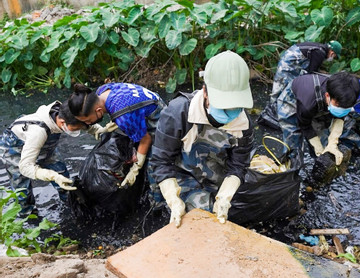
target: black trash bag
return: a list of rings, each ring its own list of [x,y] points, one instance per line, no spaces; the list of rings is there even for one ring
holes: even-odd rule
[[[245,183],[241,184],[238,190],[235,194],[231,202],[231,207],[228,215],[230,220],[239,224],[251,222],[257,222],[266,221],[272,219],[289,217],[298,213],[300,208],[299,203],[299,199],[300,179],[299,172],[303,164],[303,155],[302,151],[298,149],[294,149],[289,152],[288,156],[291,162],[290,169],[284,172],[269,174],[264,174],[248,168],[245,177]]]
[[[279,130],[281,130],[278,120],[277,116],[277,112],[276,103],[271,103],[273,104],[268,103],[264,109],[260,114],[257,120],[256,120],[258,124],[267,126],[274,129]]]
[[[74,191],[70,191],[69,202],[75,216],[90,219],[103,216],[107,213],[114,214],[118,216],[124,216],[135,210],[139,202],[144,186],[144,169],[140,170],[139,174],[134,185],[122,190],[117,186],[120,185],[136,158],[136,154],[133,142],[127,137],[115,132],[103,134],[100,141],[88,155],[79,173],[79,177],[75,179],[74,184],[78,189]]]

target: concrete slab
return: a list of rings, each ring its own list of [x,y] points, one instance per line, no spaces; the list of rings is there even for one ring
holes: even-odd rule
[[[184,216],[181,227],[177,229],[174,224],[170,224],[134,245],[108,258],[106,267],[119,277],[128,278],[172,278],[233,277],[255,277],[259,278],[278,277],[357,277],[358,272],[351,274],[346,266],[321,258],[316,257],[272,239],[261,235],[230,222],[221,225],[213,214],[199,209],[195,209]]]

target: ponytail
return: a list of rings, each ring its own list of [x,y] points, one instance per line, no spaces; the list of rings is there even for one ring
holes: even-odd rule
[[[61,104],[58,115],[59,118],[64,120],[67,125],[83,125],[84,127],[88,127],[88,125],[76,119],[74,115],[71,112],[69,108],[68,101],[68,99]]]
[[[68,100],[68,103],[69,109],[74,116],[87,116],[91,113],[94,106],[98,101],[98,97],[95,92],[86,86],[82,84],[75,84],[74,87],[74,91],[70,96]]]

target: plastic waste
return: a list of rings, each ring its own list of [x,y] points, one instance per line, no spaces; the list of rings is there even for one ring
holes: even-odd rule
[[[298,236],[300,237],[299,238],[304,241],[305,241],[311,245],[314,246],[314,245],[318,245],[319,241],[319,238],[315,236],[305,236],[302,234]]]

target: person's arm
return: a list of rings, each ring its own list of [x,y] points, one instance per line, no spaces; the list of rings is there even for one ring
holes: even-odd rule
[[[228,158],[226,162],[226,176],[234,175],[240,179],[241,183],[245,182],[244,181],[244,177],[246,172],[246,168],[250,165],[250,153],[254,146],[254,141],[253,126],[250,120],[250,121],[248,130],[243,131],[243,137],[238,139],[238,145],[228,150]]]
[[[314,49],[316,50],[311,51],[310,62],[307,71],[310,73],[314,72],[318,72],[321,65],[326,58],[326,54],[323,50],[319,49]]]
[[[178,156],[181,155],[182,143],[181,139],[185,136],[192,126],[187,120],[189,105],[189,101],[184,97],[178,97],[170,102],[169,106],[161,112],[157,127],[155,134],[155,140],[152,149],[152,157],[150,162],[154,170],[154,178],[157,184],[167,179],[176,177],[177,169],[175,165],[175,161]]]
[[[243,182],[244,184],[246,169],[250,164],[250,153],[253,148],[254,138],[253,131],[253,127],[249,118],[249,129],[243,132],[243,137],[237,139],[238,141],[238,145],[228,150],[228,158],[226,162],[226,175],[215,198],[215,202],[213,207],[213,211],[216,215],[220,223],[225,223],[228,217],[228,211],[231,206],[231,201],[234,195]]]
[[[19,170],[21,174],[31,179],[36,179],[36,170],[41,167],[35,163],[40,153],[41,149],[44,145],[48,137],[45,129],[36,125],[29,125],[26,134],[26,138],[22,150],[21,154],[21,158],[19,162]]]

